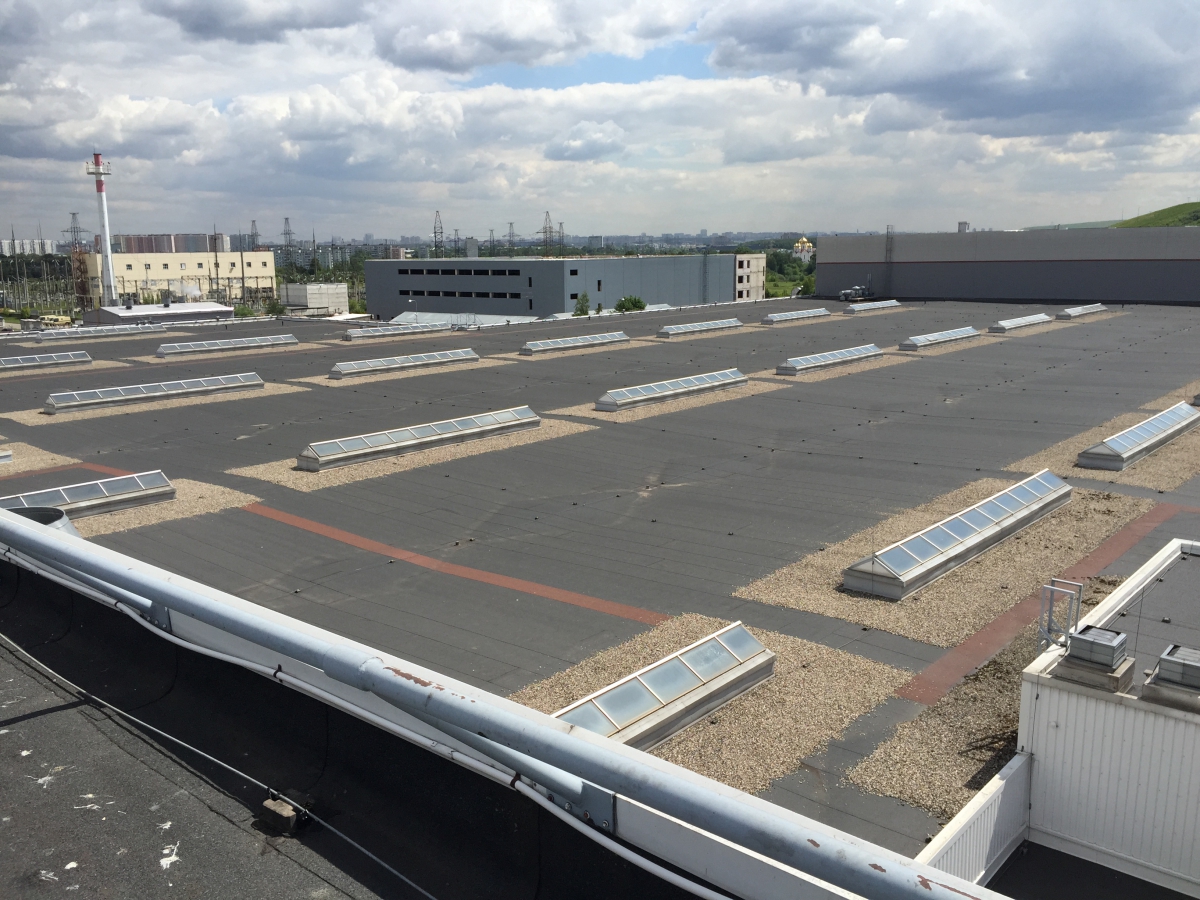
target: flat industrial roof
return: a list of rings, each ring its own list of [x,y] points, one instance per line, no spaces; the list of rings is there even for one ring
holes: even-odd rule
[[[88,343],[87,350],[110,367],[17,374],[0,379],[0,417],[40,408],[51,392],[255,370],[269,389],[220,402],[108,411],[106,415],[0,418],[5,438],[66,459],[25,472],[0,468],[6,494],[90,479],[73,470],[165,471],[168,477],[250,495],[246,503],[95,537],[94,541],[502,694],[509,694],[645,631],[662,616],[699,613],[798,637],[917,674],[947,654],[947,648],[830,615],[739,599],[735,590],[894,515],[985,477],[1018,480],[1005,466],[1142,405],[1196,378],[1194,309],[1136,306],[1108,318],[955,346],[897,364],[819,380],[775,379],[774,367],[790,357],[872,343],[892,352],[907,337],[1046,311],[1054,306],[945,302],[871,315],[826,317],[804,325],[752,326],[718,334],[655,340],[661,326],[740,314],[742,307],[653,312],[590,321],[566,320],[350,344],[340,340],[345,324],[287,321],[196,328],[168,325],[173,341],[295,333],[299,348],[151,361],[162,335]],[[292,459],[309,443],[526,405],[564,434],[375,477],[308,490],[231,471]],[[845,784],[840,775],[924,706],[895,696],[765,793],[767,798],[903,852],[915,853],[939,823],[935,816]],[[735,367],[773,389],[656,415],[605,422],[579,411],[610,389]],[[404,378],[324,381],[335,362],[472,347],[482,362]],[[628,333],[630,345],[528,358],[516,355],[524,342],[614,329]],[[1200,508],[1200,478],[1165,493],[1116,483],[1101,473],[1078,484]],[[821,304],[786,299],[764,302],[744,319]]]

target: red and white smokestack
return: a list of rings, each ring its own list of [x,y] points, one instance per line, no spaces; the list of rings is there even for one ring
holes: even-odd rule
[[[95,181],[102,236],[101,263],[102,305],[107,306],[117,305],[117,296],[111,250],[111,238],[105,188],[105,177],[111,173],[111,164],[102,161],[102,155],[98,152],[93,154],[93,161],[86,166],[87,173],[95,176]]]

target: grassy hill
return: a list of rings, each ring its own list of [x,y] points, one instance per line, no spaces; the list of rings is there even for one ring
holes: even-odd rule
[[[1200,202],[1194,202],[1177,205],[1126,220],[1112,227],[1163,227],[1193,225],[1200,225]]]

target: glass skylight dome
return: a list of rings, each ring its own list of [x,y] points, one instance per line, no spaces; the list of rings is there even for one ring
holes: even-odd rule
[[[1171,441],[1200,424],[1200,411],[1186,402],[1179,403],[1081,452],[1076,461],[1078,467],[1120,471],[1152,453]]]
[[[748,378],[736,369],[719,371],[609,391],[595,402],[595,410],[613,412],[632,407],[679,398],[685,396],[724,389],[748,383]]]
[[[453,350],[394,357],[342,362],[335,364],[328,377],[335,379],[393,371],[466,362],[479,362],[479,357],[472,348],[465,348]]]
[[[231,375],[205,377],[167,382],[56,393],[50,395],[44,406],[44,413],[51,414],[79,409],[99,408],[125,404],[216,393],[261,389],[265,387],[263,380],[255,372]]]
[[[624,333],[619,331],[609,333],[585,335],[561,338],[532,341],[526,343],[519,351],[520,355],[533,355],[537,353],[559,351],[617,343],[629,342],[629,337]]]

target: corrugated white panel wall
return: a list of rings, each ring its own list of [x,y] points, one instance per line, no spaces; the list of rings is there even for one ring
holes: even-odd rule
[[[1020,744],[1033,756],[1031,788],[1030,838],[1036,841],[1039,833],[1073,842],[1103,853],[1200,886],[1200,854],[1197,850],[1200,815],[1200,716],[1046,679],[1023,682]],[[1113,860],[1113,867],[1134,870]]]
[[[915,859],[978,884],[987,882],[1025,838],[1028,823],[1031,759],[1027,754],[1017,754],[959,813]]]

